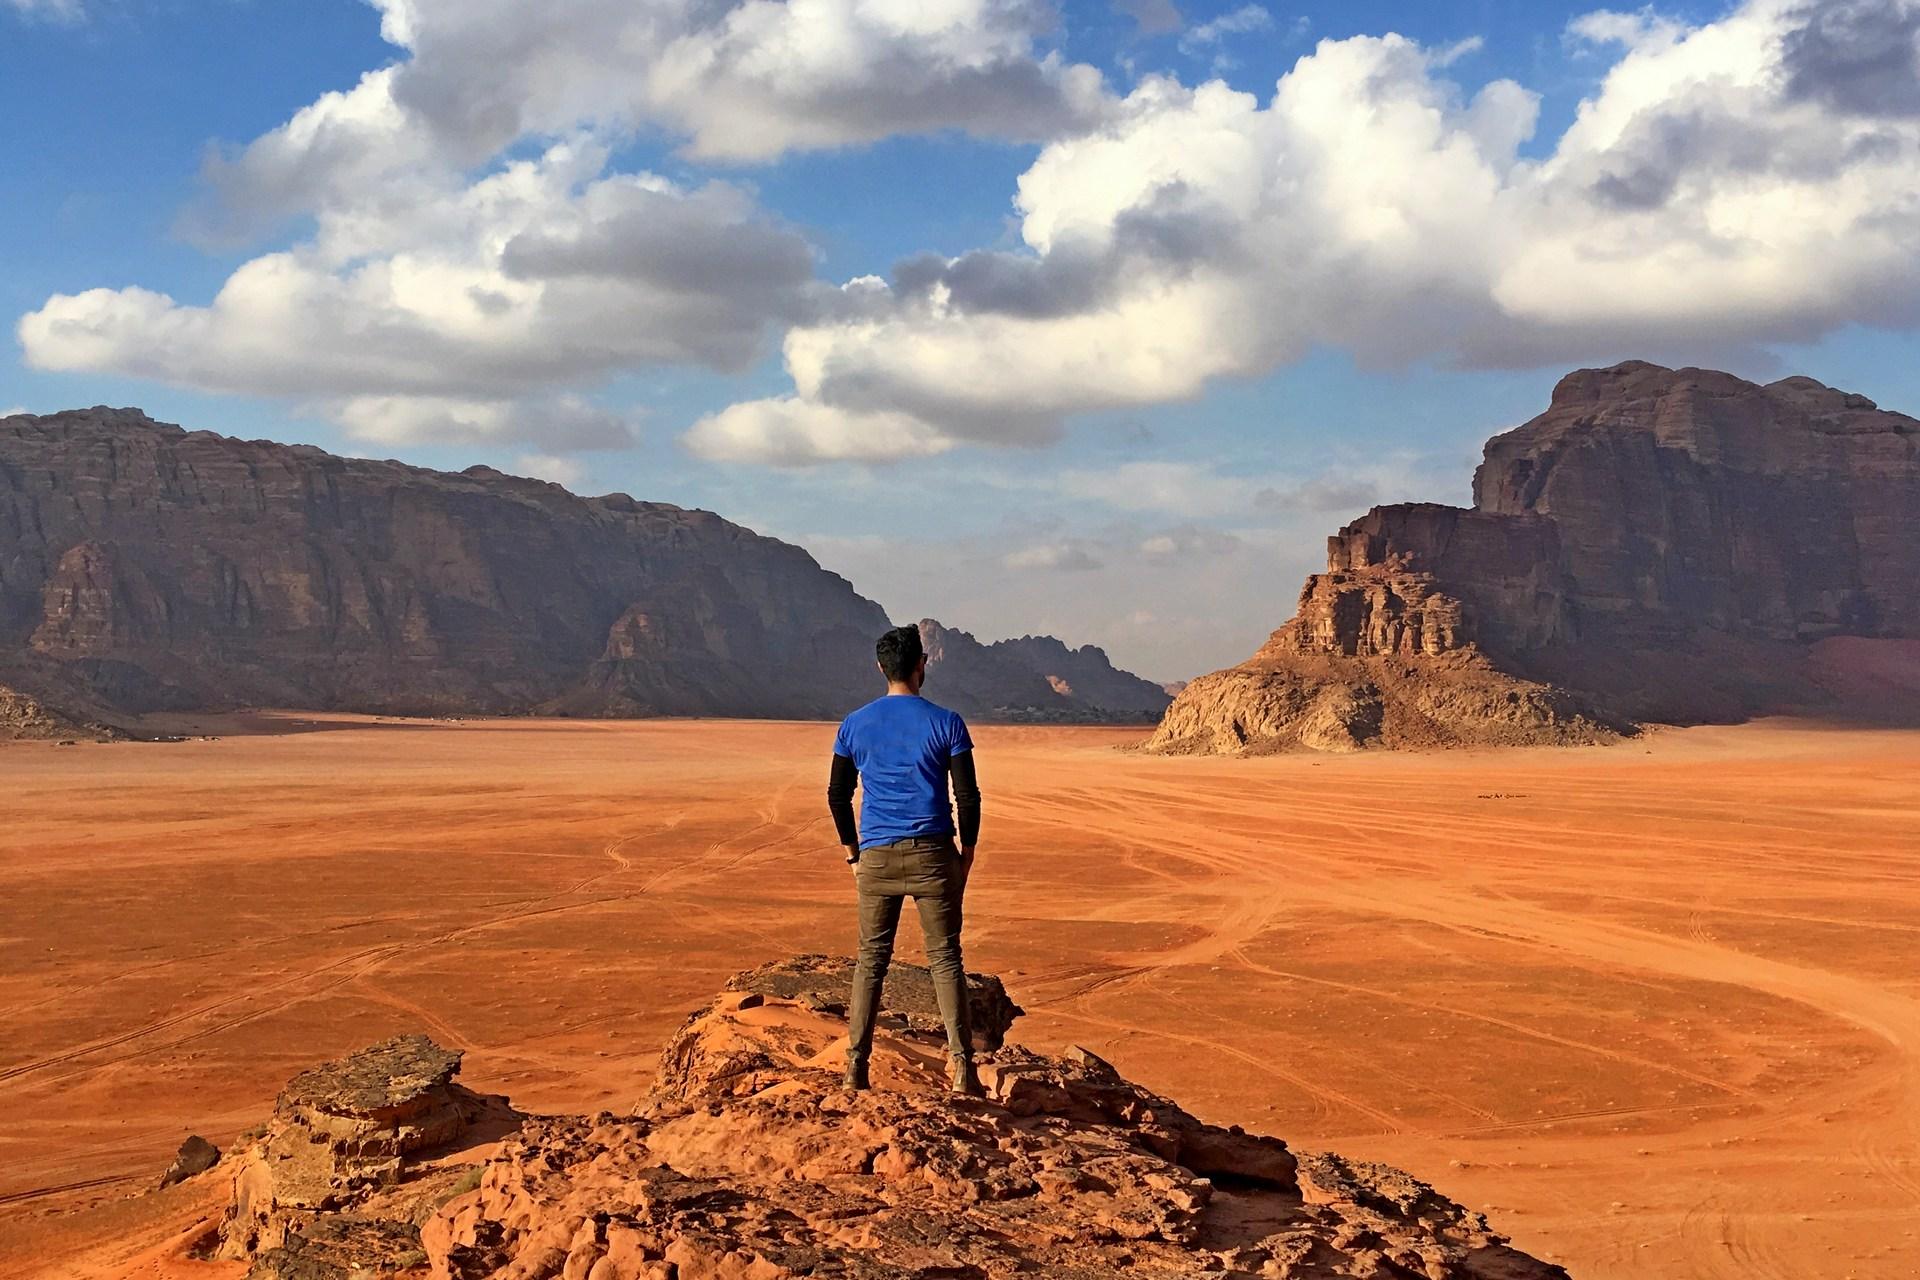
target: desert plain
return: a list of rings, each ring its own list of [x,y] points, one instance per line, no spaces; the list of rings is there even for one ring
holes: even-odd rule
[[[987,820],[969,906],[968,967],[999,974],[1028,1011],[1011,1038],[1048,1051],[1082,1043],[1204,1118],[1407,1168],[1578,1277],[1896,1277],[1920,1274],[1920,731],[1770,722],[1663,731],[1615,747],[1244,759],[1150,757],[1125,750],[1140,730],[989,726],[977,732]],[[219,1205],[204,1187],[140,1197],[190,1132],[224,1145],[265,1117],[281,1084],[307,1065],[406,1030],[467,1051],[466,1082],[536,1111],[623,1110],[647,1087],[664,1036],[735,971],[792,953],[853,949],[852,887],[823,804],[830,726],[763,722],[408,721],[285,713],[242,721],[185,718],[180,743],[0,744],[0,1276],[239,1275],[243,1266],[166,1262],[167,1244]],[[909,919],[900,954],[921,953]]]

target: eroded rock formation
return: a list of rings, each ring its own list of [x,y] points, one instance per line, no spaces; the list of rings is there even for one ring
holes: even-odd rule
[[[381,712],[837,717],[878,692],[871,644],[889,624],[884,612],[801,550],[702,512],[615,495],[582,499],[555,485],[476,467],[458,474],[328,454],[316,448],[239,440],[154,422],[136,410],[99,409],[0,420],[0,683],[15,692],[0,708],[0,728],[67,733],[72,725],[159,710],[265,706]],[[1062,698],[1032,676],[1045,695],[1034,714],[1068,719],[1139,718],[1134,702],[1110,714],[1093,698]],[[994,714],[996,702],[966,700],[969,687],[993,696],[998,675],[969,676],[970,651],[955,656],[954,705],[977,718]]]
[[[814,1003],[740,990],[692,1018],[667,1049],[656,1091],[634,1116],[532,1120],[488,1167],[477,1190],[448,1204],[422,1233],[436,1275],[456,1280],[564,1276],[609,1280],[822,1276],[1251,1276],[1410,1275],[1441,1278],[1563,1276],[1564,1272],[1511,1250],[1482,1220],[1398,1171],[1294,1154],[1278,1140],[1204,1124],[1083,1050],[1052,1058],[1009,1045],[984,1060],[985,1102],[945,1093],[939,1036],[897,1023],[876,1045],[874,1091],[846,1092],[838,1078],[846,1024]]]
[[[252,1261],[257,1278],[307,1276],[325,1280],[332,1265],[343,1278],[355,1263],[369,1271],[395,1269],[421,1261],[419,1224],[462,1185],[469,1169],[460,1152],[514,1130],[524,1118],[501,1097],[480,1095],[452,1082],[463,1056],[415,1035],[397,1038],[299,1074],[282,1090],[269,1121],[240,1156],[233,1174],[234,1200],[219,1231],[219,1257]]]
[[[1920,422],[1801,377],[1761,386],[1722,373],[1632,363],[1564,378],[1547,413],[1488,442],[1471,510],[1421,503],[1376,508],[1329,539],[1328,570],[1309,579],[1294,617],[1247,664],[1194,681],[1169,710],[1151,744],[1161,750],[1351,749],[1359,746],[1594,741],[1641,721],[1732,719],[1760,711],[1823,706],[1831,688],[1809,662],[1809,646],[1830,637],[1916,638],[1920,625]]]
[[[983,1057],[984,1101],[946,1092],[942,1033],[918,1015],[927,974],[901,965],[906,1010],[883,1016],[868,1093],[841,1087],[846,960],[803,957],[738,975],[716,1002],[691,1017],[666,1047],[655,1086],[633,1115],[518,1117],[501,1100],[475,1098],[450,1081],[459,1059],[417,1036],[387,1043],[298,1077],[281,1097],[271,1125],[244,1157],[223,1238],[226,1256],[250,1259],[257,1280],[341,1280],[364,1274],[432,1275],[437,1280],[785,1280],[798,1277],[1239,1277],[1405,1276],[1437,1280],[1564,1280],[1564,1271],[1514,1250],[1480,1218],[1403,1172],[1328,1155],[1298,1155],[1277,1139],[1203,1123],[1083,1049],[1049,1057],[1009,1044]],[[996,1042],[1018,1011],[995,978],[969,975]]]

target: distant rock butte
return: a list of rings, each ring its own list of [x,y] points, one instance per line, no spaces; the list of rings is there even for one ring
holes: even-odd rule
[[[739,975],[720,998],[685,1022],[666,1047],[655,1086],[630,1115],[527,1117],[451,1082],[459,1059],[418,1036],[388,1042],[295,1079],[263,1131],[229,1162],[237,1194],[220,1233],[221,1256],[249,1261],[253,1280],[343,1280],[356,1275],[430,1272],[437,1280],[783,1280],[800,1277],[1162,1277],[1295,1278],[1372,1275],[1448,1280],[1565,1280],[1565,1271],[1512,1249],[1484,1220],[1403,1172],[1329,1155],[1295,1154],[1280,1140],[1203,1123],[1082,1049],[1051,1057],[1008,1045],[982,1058],[985,1101],[946,1093],[940,1031],[883,1016],[869,1093],[841,1088],[845,990],[846,961],[804,957]],[[975,992],[1009,1019],[1018,1013],[995,979],[970,974]],[[931,986],[924,971],[903,965],[908,995]]]
[[[1760,386],[1723,373],[1632,363],[1565,377],[1545,414],[1490,441],[1475,479],[1474,509],[1412,503],[1376,508],[1329,539],[1328,571],[1308,579],[1295,614],[1247,664],[1193,681],[1174,702],[1149,745],[1163,751],[1351,750],[1365,746],[1599,742],[1642,723],[1730,720],[1769,710],[1822,707],[1835,687],[1809,659],[1811,647],[1831,637],[1920,638],[1920,422],[1802,377]]]
[[[710,513],[616,495],[582,499],[555,485],[476,467],[457,474],[180,429],[131,410],[101,408],[0,422],[0,736],[70,736],[150,711],[268,706],[417,714],[717,715],[834,718],[879,692],[871,644],[889,624],[883,610],[796,547],[761,536]],[[1106,708],[1104,688],[1131,688],[1095,651],[1061,649],[1062,678],[1096,691],[1004,703],[1016,716],[1138,721],[1158,713],[1128,699]],[[966,650],[954,653],[951,690],[997,695],[1004,664]],[[957,710],[992,717],[1003,703],[954,698]]]
[[[963,709],[974,708],[1001,718],[1049,721],[1122,722],[1152,723],[1166,710],[1172,699],[1159,685],[1113,667],[1106,654],[1094,646],[1072,649],[1053,637],[1028,636],[983,645],[972,636],[928,618],[918,624],[929,660],[927,695]]]

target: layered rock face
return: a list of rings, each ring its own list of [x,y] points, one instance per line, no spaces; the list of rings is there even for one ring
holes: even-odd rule
[[[739,975],[713,1004],[689,1018],[666,1047],[655,1087],[632,1115],[520,1117],[499,1101],[453,1092],[454,1056],[417,1036],[387,1043],[295,1079],[262,1137],[241,1157],[223,1240],[260,1280],[343,1280],[364,1274],[431,1274],[435,1280],[778,1280],[799,1277],[1193,1277],[1288,1280],[1345,1275],[1460,1280],[1564,1280],[1565,1271],[1514,1250],[1479,1217],[1401,1171],[1324,1154],[1296,1154],[1277,1139],[1205,1124],[1082,1049],[1051,1057],[1010,1045],[982,1057],[983,1101],[946,1092],[942,1033],[889,1004],[875,1047],[873,1091],[842,1088],[846,960],[803,957]],[[969,974],[976,1001],[993,1014],[996,1040],[1018,1012],[996,979]],[[908,1004],[930,986],[926,973],[904,965]],[[489,1107],[498,1124],[468,1119],[476,1104]],[[438,1146],[420,1142],[432,1117]]]
[[[640,714],[830,715],[855,703],[871,684],[863,655],[887,622],[883,612],[802,552],[704,513],[622,497],[580,499],[553,485],[478,469],[456,475],[172,428],[128,410],[10,419],[0,431],[0,619],[13,667],[83,685],[103,704],[120,709],[257,704],[402,712],[566,710]]]
[[[967,633],[926,618],[918,624],[929,660],[927,696],[967,713],[1001,719],[1053,722],[1153,722],[1172,701],[1160,686],[1112,666],[1105,653],[1092,645],[1073,650],[1055,638],[1030,636],[983,644]]]
[[[1833,636],[1920,637],[1920,422],[1800,377],[1761,387],[1726,374],[1634,363],[1564,378],[1547,413],[1491,441],[1476,476],[1474,510],[1419,503],[1377,508],[1329,539],[1329,570],[1308,580],[1295,616],[1244,666],[1195,681],[1169,711],[1151,745],[1167,751],[1599,741],[1639,720],[1731,719],[1765,710],[1821,705],[1829,696],[1809,664],[1808,645]]]
[[[0,727],[95,721],[155,710],[263,705],[384,712],[837,717],[878,692],[871,644],[890,625],[883,611],[798,548],[760,536],[711,514],[617,495],[582,499],[555,485],[476,468],[457,474],[329,455],[315,448],[236,440],[154,422],[135,410],[93,410],[0,421],[0,679],[18,698],[0,709]],[[1115,718],[1089,699],[1065,700],[1049,691],[1040,711],[1070,718]],[[979,700],[960,709],[988,716],[997,704]]]
[[[1475,478],[1475,509],[1497,516],[1546,518],[1560,533],[1559,563],[1573,626],[1581,633],[1608,626],[1709,628],[1774,640],[1809,640],[1829,635],[1920,636],[1920,465],[1920,420],[1879,409],[1869,399],[1798,377],[1760,386],[1723,373],[1635,363],[1571,375],[1558,385],[1547,413],[1491,441]]]

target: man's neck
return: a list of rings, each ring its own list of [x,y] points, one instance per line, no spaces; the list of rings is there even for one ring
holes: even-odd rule
[[[919,696],[919,689],[909,684],[894,682],[889,682],[887,696]]]

